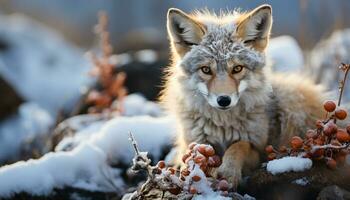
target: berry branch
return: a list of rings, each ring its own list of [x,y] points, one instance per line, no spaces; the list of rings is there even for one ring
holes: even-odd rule
[[[143,199],[152,190],[159,190],[169,195],[173,195],[172,197],[176,199],[190,199],[196,195],[204,195],[212,193],[216,193],[219,195],[233,197],[239,199],[243,199],[243,197],[233,191],[232,185],[229,184],[227,180],[223,178],[217,180],[210,175],[213,170],[221,165],[221,160],[219,156],[215,154],[215,150],[211,145],[192,143],[188,146],[188,152],[183,156],[182,160],[185,165],[180,171],[172,167],[166,165],[165,161],[159,161],[156,166],[151,166],[151,161],[148,157],[146,152],[141,152],[138,147],[137,143],[132,133],[129,133],[129,140],[130,140],[135,152],[135,156],[133,159],[133,164],[131,168],[133,172],[146,171],[148,177],[146,181],[137,192],[133,193],[129,199]]]
[[[346,81],[350,68],[350,64],[342,64],[339,68],[344,74],[343,80],[339,84],[339,95],[337,104],[331,100],[324,101],[323,107],[327,114],[325,120],[316,120],[316,129],[307,131],[304,139],[298,136],[291,137],[290,148],[283,146],[276,150],[273,146],[269,145],[265,149],[268,155],[268,161],[286,156],[297,156],[311,159],[315,161],[325,161],[327,166],[331,169],[335,169],[345,163],[345,158],[350,152],[350,124],[344,129],[340,127],[336,124],[337,120],[344,120],[347,116],[347,111],[340,107]]]

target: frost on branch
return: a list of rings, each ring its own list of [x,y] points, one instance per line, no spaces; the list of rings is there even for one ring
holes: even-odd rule
[[[247,195],[242,196],[232,190],[231,185],[224,179],[214,179],[210,174],[214,168],[218,167],[222,164],[219,156],[215,155],[215,151],[211,145],[199,144],[194,143],[190,144],[188,152],[183,156],[184,168],[180,170],[167,166],[164,161],[159,161],[156,166],[150,166],[151,161],[148,157],[146,152],[141,152],[132,134],[130,132],[130,140],[133,146],[135,152],[135,156],[133,159],[133,164],[131,168],[133,172],[145,171],[147,174],[147,179],[140,189],[133,193],[127,194],[123,197],[124,200],[141,199],[155,199],[159,198],[170,199],[247,199],[255,199]]]

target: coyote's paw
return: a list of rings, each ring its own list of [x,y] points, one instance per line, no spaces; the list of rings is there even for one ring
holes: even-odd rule
[[[235,189],[236,189],[242,178],[241,169],[238,169],[231,165],[230,166],[223,164],[213,172],[213,176],[216,178],[226,178],[229,183],[232,184],[232,188]]]

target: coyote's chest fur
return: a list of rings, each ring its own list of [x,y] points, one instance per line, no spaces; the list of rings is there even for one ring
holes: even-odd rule
[[[200,143],[208,143],[213,145],[216,149],[222,153],[229,146],[235,142],[240,141],[248,141],[260,148],[261,148],[267,143],[268,135],[268,127],[267,114],[264,107],[260,106],[261,107],[256,107],[255,111],[248,113],[239,109],[230,111],[226,113],[217,113],[217,111],[212,110],[208,112],[204,113],[197,111],[191,111],[180,113],[183,117],[179,119],[181,121],[183,134],[187,144],[194,141]],[[261,123],[256,123],[258,121]]]

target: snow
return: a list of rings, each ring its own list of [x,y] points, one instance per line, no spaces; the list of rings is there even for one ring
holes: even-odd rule
[[[127,96],[126,96],[123,101],[123,108],[124,110],[123,115],[126,116],[146,115],[154,116],[158,116],[162,115],[163,112],[159,105],[160,104],[154,103],[156,102],[149,101],[141,95],[139,94],[131,94]]]
[[[105,178],[108,177],[113,181],[116,188],[121,189],[124,185],[118,168],[112,169],[107,164],[121,162],[131,165],[134,154],[133,149],[128,139],[128,132],[131,131],[139,145],[140,150],[149,152],[153,156],[154,160],[158,160],[161,153],[162,146],[166,145],[170,145],[175,134],[174,120],[168,117],[135,116],[133,117],[119,117],[106,121],[101,121],[93,128],[94,124],[81,129],[78,132],[73,138],[75,143],[72,145],[64,139],[56,150],[45,155],[41,158],[37,160],[22,161],[0,168],[0,195],[7,196],[23,191],[36,195],[42,195],[50,193],[53,188],[61,188],[65,186],[77,187],[91,190],[106,191],[111,191],[114,189]],[[59,151],[65,149],[63,144],[67,145],[71,145],[70,151]],[[81,137],[86,134],[88,137]]]
[[[104,168],[110,170],[106,164],[107,155],[99,149],[89,144],[84,144],[69,152],[61,152],[49,153],[38,160],[21,161],[11,165],[0,168],[0,194],[4,197],[8,197],[19,192],[27,192],[36,195],[44,195],[49,193],[54,188],[60,188],[69,185],[80,184],[83,182],[88,186],[94,185],[96,189],[102,186],[108,186],[106,179],[101,172]],[[122,186],[123,182],[119,179],[112,176],[110,180],[113,180],[115,185]],[[114,176],[119,175],[118,171],[114,171]]]
[[[161,153],[161,147],[167,145],[171,145],[173,138],[175,135],[175,127],[173,118],[169,117],[158,117],[158,118],[147,116],[137,116],[133,117],[118,117],[109,121],[102,127],[100,131],[90,137],[90,142],[109,154],[110,158],[115,160],[122,161],[126,163],[131,163],[134,155],[133,149],[128,139],[128,133],[132,132],[138,144],[141,151],[146,151],[153,155],[154,160],[158,160]]]
[[[145,49],[143,50],[142,50],[135,52],[135,58],[140,62],[151,64],[157,61],[158,60],[158,56],[156,51],[149,49]]]
[[[301,70],[304,66],[304,62],[303,53],[300,47],[297,42],[293,37],[286,35],[282,36],[281,36],[270,39],[269,44],[266,50],[266,52],[267,60],[271,62],[273,70],[275,71],[282,72],[289,72],[293,71],[297,72]]]
[[[90,66],[89,61],[85,59],[81,50],[70,44],[66,41],[58,34],[39,23],[21,15],[15,14],[7,16],[0,16],[0,38],[9,45],[9,49],[3,51],[0,55],[0,73],[26,100],[34,102],[54,114],[59,110],[63,108],[71,108],[78,99],[80,95],[81,88],[91,82],[91,77],[87,76]]]
[[[298,172],[304,171],[310,169],[312,166],[312,162],[309,158],[293,157],[288,156],[282,158],[273,160],[268,162],[267,165],[267,171],[273,174],[274,175],[291,171]]]
[[[21,145],[26,141],[39,135],[47,133],[50,127],[54,124],[54,120],[50,114],[45,110],[35,103],[31,102],[23,103],[19,108],[18,113],[8,118],[1,123],[0,124],[0,162],[10,158],[13,159],[17,157],[19,153]]]
[[[229,200],[233,198],[221,196],[218,192],[211,192],[211,193],[204,195],[196,195],[191,199],[196,200]]]
[[[298,179],[292,182],[298,185],[305,186],[308,184],[309,184],[309,182],[307,178],[305,177]]]

